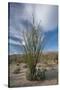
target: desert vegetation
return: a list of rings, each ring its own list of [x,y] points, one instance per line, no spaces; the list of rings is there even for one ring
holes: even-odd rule
[[[41,78],[42,79],[45,77],[45,70],[39,70],[39,69],[36,69],[36,67],[39,59],[41,60],[42,51],[44,49],[44,46],[45,46],[45,38],[44,35],[41,29],[41,27],[40,27],[40,23],[38,25],[35,25],[35,19],[34,16],[32,17],[33,19],[32,19],[32,27],[31,30],[28,30],[29,28],[27,28],[27,30],[25,32],[23,32],[23,39],[24,39],[24,43],[26,44],[24,45],[24,53],[25,53],[25,58],[24,58],[26,61],[29,69],[29,73],[27,73],[28,74],[27,76],[28,76],[29,78],[28,78],[29,80],[38,80],[38,77],[37,76],[39,76],[39,79]],[[40,57],[40,58],[39,58]],[[44,75],[43,74],[44,74]],[[44,77],[43,76],[44,76]],[[42,77],[42,78],[41,77]]]
[[[30,86],[34,85],[32,86],[39,85],[51,85],[59,83],[57,82],[58,80],[58,72],[57,68],[58,70],[57,66],[58,68],[58,63],[55,62],[59,60],[55,58],[59,55],[58,54],[57,52],[52,52],[54,53],[50,52],[48,53],[43,53],[41,57],[41,58],[40,62],[39,60],[36,66],[36,76],[33,81],[32,79],[31,81],[31,76],[29,77],[30,74],[28,65],[26,61],[23,59],[25,58],[24,55],[17,55],[16,54],[17,58],[14,56],[16,55],[9,55],[10,59],[9,57],[10,64],[9,62],[9,67],[10,71],[9,69],[10,72],[9,73],[10,87],[21,86]],[[16,63],[16,59],[17,59],[18,62],[17,63],[20,63],[17,65]],[[41,71],[42,69],[43,71],[43,72]],[[45,70],[45,74],[44,71],[44,69]],[[48,55],[48,59],[47,57]],[[54,57],[51,57],[52,56]]]
[[[17,55],[19,54],[15,55],[17,54],[13,55],[9,55],[9,65],[10,73],[9,71],[10,75],[9,77],[10,79],[9,78],[10,85],[9,83],[10,87],[17,86],[24,86],[37,85],[41,85],[40,80],[41,81],[48,80],[56,80],[46,84],[56,84],[57,84],[58,78],[57,79],[58,75],[58,69],[57,71],[58,62],[58,53],[56,52],[51,52],[45,53],[43,52],[45,45],[46,44],[47,44],[45,35],[44,34],[40,25],[40,23],[37,25],[35,25],[35,19],[33,15],[32,17],[32,28],[29,30],[28,26],[26,30],[27,31],[23,31],[23,35],[24,43],[23,47],[24,49],[24,53],[20,55],[21,54]],[[42,85],[44,84],[45,86],[46,82],[42,84]]]

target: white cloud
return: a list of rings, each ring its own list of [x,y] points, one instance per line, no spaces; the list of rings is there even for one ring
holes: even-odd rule
[[[21,42],[10,39],[9,40],[9,44],[16,45],[21,45],[19,46],[25,45],[25,42],[22,40]]]
[[[22,34],[23,30],[25,30],[25,28],[23,24],[21,24],[21,20],[28,20],[31,24],[32,20],[32,12],[33,12],[35,17],[36,23],[36,24],[40,23],[38,22],[41,21],[41,26],[42,26],[44,31],[47,31],[52,30],[56,28],[58,23],[58,7],[57,6],[49,5],[35,4],[24,4],[24,8],[19,7],[21,8],[16,8],[15,6],[15,10],[13,9],[14,10],[10,10],[10,13],[12,14],[9,14],[14,16],[10,16],[10,31],[9,31],[11,36],[15,36],[14,37],[23,39],[23,35]]]
[[[12,20],[15,21],[15,25],[20,28],[20,31],[26,28],[24,27],[23,27],[21,23],[21,19],[25,20],[29,20],[30,23],[32,20],[32,12],[33,12],[35,16],[36,21],[36,25],[40,20],[41,22],[41,24],[44,30],[45,31],[52,30],[57,27],[58,21],[58,6],[53,5],[49,5],[37,4],[22,4],[25,6],[21,8],[22,7],[18,8],[15,8],[15,11],[13,11],[14,9],[10,12],[14,14],[10,14],[14,16],[10,16],[14,18],[10,18],[12,19],[10,20],[14,19]],[[36,12],[34,12],[34,11],[35,11]],[[21,24],[21,25],[20,26],[20,24]]]
[[[31,19],[32,12],[33,12],[35,16],[36,22],[37,24],[40,20],[41,22],[41,24],[45,32],[46,31],[51,30],[56,28],[58,23],[58,6],[48,5],[41,5],[37,4],[37,5],[30,4],[26,4],[24,9],[26,14],[25,18],[31,21],[32,17]],[[34,11],[35,11],[35,12],[34,13]]]

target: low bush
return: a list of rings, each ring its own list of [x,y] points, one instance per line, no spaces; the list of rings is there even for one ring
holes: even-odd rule
[[[26,75],[27,79],[31,81],[34,80],[39,80],[37,81],[41,80],[45,80],[45,76],[46,78],[45,74],[46,70],[44,69],[36,69],[36,73],[35,71],[34,75],[29,72],[26,73]]]
[[[14,71],[13,73],[15,74],[19,74],[20,72],[20,67],[17,67]]]
[[[28,66],[25,64],[23,67],[23,68],[27,68]]]
[[[37,71],[37,75],[36,76],[37,80],[44,80],[45,78],[45,69],[40,70],[39,68]]]

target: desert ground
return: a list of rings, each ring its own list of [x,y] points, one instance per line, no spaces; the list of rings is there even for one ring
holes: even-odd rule
[[[25,63],[20,63],[18,67],[16,64],[10,64],[9,69],[10,69],[9,72],[10,72],[9,75],[9,81],[10,87],[19,87],[32,86],[40,86],[53,85],[57,85],[58,83],[58,64],[54,63],[52,64],[48,64],[48,65],[43,63],[39,63],[37,64],[37,68],[40,67],[38,68],[42,68],[42,67],[46,69],[45,75],[46,73],[46,79],[45,80],[35,81],[30,81],[26,79],[26,72],[28,69],[28,68]],[[18,74],[15,74],[14,72],[16,68],[18,68],[19,66],[20,70]]]

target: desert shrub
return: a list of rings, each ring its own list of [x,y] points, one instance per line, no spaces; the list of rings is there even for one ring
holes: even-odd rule
[[[27,68],[28,66],[25,64],[23,67],[23,68]]]
[[[47,70],[44,69],[40,70],[42,69],[38,69],[37,72],[37,77],[36,75],[38,81],[39,80],[44,80],[45,78],[45,71]]]
[[[26,75],[27,79],[32,81],[33,80],[39,80],[37,81],[41,80],[45,80],[46,76],[45,75],[46,70],[44,69],[40,70],[42,69],[36,69],[36,72],[33,74],[29,72],[26,73]]]
[[[17,63],[17,66],[19,66],[19,63]]]
[[[19,74],[20,72],[20,67],[17,67],[14,71],[13,73],[15,74]]]
[[[58,53],[55,57],[54,61],[57,65],[58,63]]]

